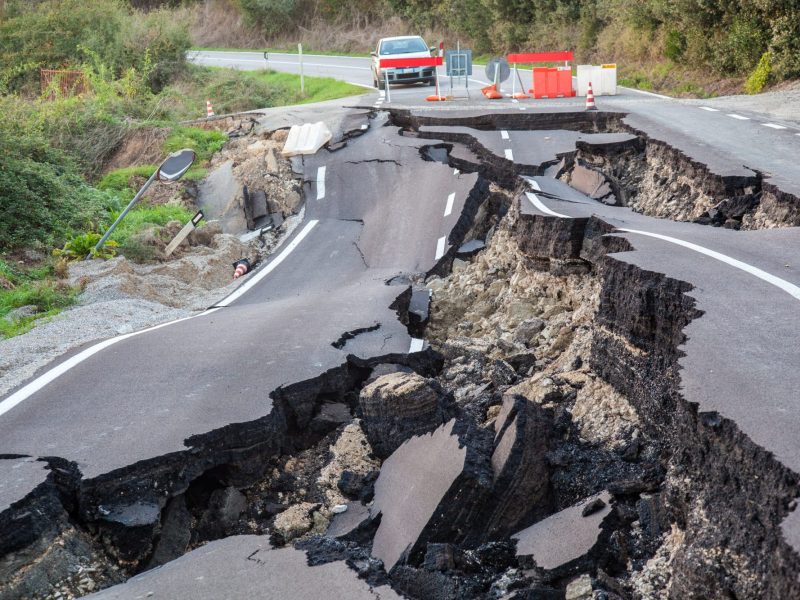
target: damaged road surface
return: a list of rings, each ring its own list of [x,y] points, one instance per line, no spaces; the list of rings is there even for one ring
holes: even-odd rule
[[[800,598],[800,529],[795,510],[800,489],[798,304],[800,277],[792,252],[800,241],[796,228],[739,231],[758,223],[791,224],[792,211],[768,215],[774,199],[792,207],[797,198],[777,193],[761,206],[760,181],[724,182],[708,167],[673,172],[686,158],[624,126],[621,113],[466,113],[437,117],[396,110],[351,120],[358,130],[338,132],[330,148],[293,161],[304,177],[305,216],[283,245],[230,296],[200,315],[78,350],[0,402],[0,599],[93,597],[100,598],[362,598],[566,600],[649,598]],[[660,188],[669,189],[669,202],[660,203]]]

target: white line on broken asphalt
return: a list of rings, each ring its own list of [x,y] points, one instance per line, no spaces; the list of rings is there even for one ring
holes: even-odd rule
[[[668,236],[643,231],[620,228],[616,231],[641,235],[658,239],[672,243],[692,250],[720,261],[733,267],[748,273],[775,286],[791,295],[796,299],[800,300],[800,287],[749,264],[696,244]]]
[[[460,170],[458,169],[454,169],[453,173],[456,177],[457,176],[460,174]],[[798,135],[800,135],[799,133]]]
[[[786,127],[778,124],[770,123],[764,123],[763,126],[778,130],[783,130],[788,128]]]
[[[571,217],[554,211],[550,209],[540,201],[536,194],[530,192],[526,192],[526,195],[536,209],[543,213],[548,215],[553,216],[560,218],[573,218]]]
[[[452,212],[455,197],[455,193],[451,193],[448,197],[446,207],[444,213],[444,217],[445,217],[449,216]]]
[[[513,152],[512,149],[506,149],[504,150],[505,156],[505,158],[510,161],[512,161],[514,160],[513,156]]]
[[[306,225],[294,239],[273,259],[264,267],[255,272],[247,282],[238,288],[230,295],[222,301],[216,304],[215,307],[224,307],[228,306],[240,297],[270,273],[287,258],[290,253],[294,250],[318,223],[318,220],[311,220]]]
[[[413,353],[422,351],[424,347],[424,340],[417,338],[411,338],[410,348],[409,349],[409,353]]]
[[[199,314],[164,323],[138,331],[105,340],[84,350],[41,375],[20,389],[0,403],[0,417],[68,371],[97,353],[123,340],[191,319],[209,315],[229,305],[273,271],[300,243],[317,224],[318,220],[311,220],[286,248],[264,267],[258,271],[244,284],[226,298],[211,308]]]
[[[749,118],[741,115],[735,114],[728,114],[727,116],[735,119],[742,120],[749,120]]]
[[[439,260],[444,254],[445,250],[446,238],[444,237],[438,238],[436,251],[435,260]]]
[[[504,130],[501,130],[501,138],[504,140],[508,140],[509,138],[509,136],[508,131]]]
[[[713,112],[719,112],[719,110],[711,107],[704,106],[700,106],[699,108],[706,111]]]
[[[325,179],[326,167],[322,166],[318,168],[316,181],[317,193],[317,200],[322,200],[325,196]]]

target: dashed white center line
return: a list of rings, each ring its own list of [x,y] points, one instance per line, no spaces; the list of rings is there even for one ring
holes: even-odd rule
[[[362,130],[367,130],[369,126],[366,124],[362,124],[360,128]]]
[[[409,353],[413,353],[422,351],[424,347],[424,340],[417,338],[411,338],[410,348],[409,349]]]
[[[453,172],[454,176],[458,176],[460,174],[460,170],[455,168]]]
[[[505,158],[510,161],[512,161],[514,160],[513,156],[513,152],[512,149],[506,149],[504,150],[505,156]]]
[[[502,130],[501,133],[501,138],[504,140],[508,140],[509,138],[509,136],[508,131],[504,130]]]
[[[326,167],[322,166],[318,168],[316,183],[317,189],[317,200],[322,200],[325,196],[325,179]]]
[[[787,129],[787,127],[780,125],[772,123],[764,123],[763,126],[778,130],[782,130]]]
[[[445,217],[449,216],[452,212],[455,197],[455,193],[451,193],[448,197],[446,207],[444,213],[444,217]]]
[[[700,106],[699,108],[706,111],[713,112],[719,112],[719,110],[711,107],[704,106]]]
[[[749,118],[741,115],[735,114],[728,114],[729,117],[740,120],[749,120]]]
[[[445,250],[446,238],[442,237],[438,239],[436,249],[435,260],[439,260],[444,254]]]

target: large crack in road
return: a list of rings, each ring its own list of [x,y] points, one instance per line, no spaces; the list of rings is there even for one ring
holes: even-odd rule
[[[666,256],[660,242],[619,230],[644,231],[710,245],[774,272],[788,230],[737,232],[732,229],[794,224],[789,196],[775,212],[762,178],[727,180],[630,130],[616,113],[468,114],[442,119],[395,111],[374,115],[368,132],[342,136],[342,146],[303,161],[306,174],[327,168],[326,194],[320,199],[312,177],[305,182],[307,236],[262,285],[215,312],[135,338],[78,366],[0,422],[0,598],[67,598],[106,588],[97,598],[307,597],[514,598],[788,598],[797,595],[798,537],[792,511],[800,494],[792,429],[776,426],[786,404],[751,395],[761,385],[779,400],[795,383],[771,379],[795,359],[782,344],[795,333],[781,321],[795,310],[789,295],[777,288],[696,260],[685,247]],[[745,345],[755,326],[776,342],[771,367],[764,347],[751,348],[760,365],[748,385],[746,353],[731,350],[729,339]],[[185,374],[164,373],[179,340],[190,368]],[[737,310],[752,317],[735,337],[723,328]],[[726,225],[726,230],[650,218],[647,214]],[[593,173],[601,202],[592,201],[579,168]],[[230,352],[236,375],[219,371],[213,358]],[[73,411],[88,406],[92,418],[82,422]],[[757,415],[747,405],[756,397],[766,405]],[[757,299],[735,292],[757,284]],[[85,392],[83,379],[105,382]],[[765,297],[775,314],[762,314]]]

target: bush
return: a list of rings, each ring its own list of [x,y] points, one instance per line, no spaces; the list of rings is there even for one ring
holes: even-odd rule
[[[772,70],[771,61],[771,56],[770,52],[765,52],[762,56],[757,65],[748,78],[745,83],[745,91],[749,94],[756,94],[761,92],[768,82]]]
[[[195,164],[202,163],[210,159],[213,154],[221,150],[227,140],[227,136],[223,133],[215,130],[209,130],[193,127],[175,127],[165,141],[164,146],[165,153],[171,153],[186,148],[194,150],[197,156]]]
[[[686,38],[682,33],[675,30],[670,30],[666,33],[664,54],[666,58],[677,62],[683,55],[686,49]]]
[[[4,81],[7,89],[14,91],[26,90],[32,92],[38,88],[38,68],[76,68],[93,57],[98,57],[114,76],[122,76],[128,69],[147,70],[149,83],[154,91],[158,91],[185,66],[185,52],[191,47],[187,26],[177,21],[164,9],[146,13],[132,10],[129,5],[121,0],[46,0],[42,2],[30,2],[26,0],[8,0],[5,19],[0,20],[0,81]],[[148,61],[152,65],[146,69]]]

